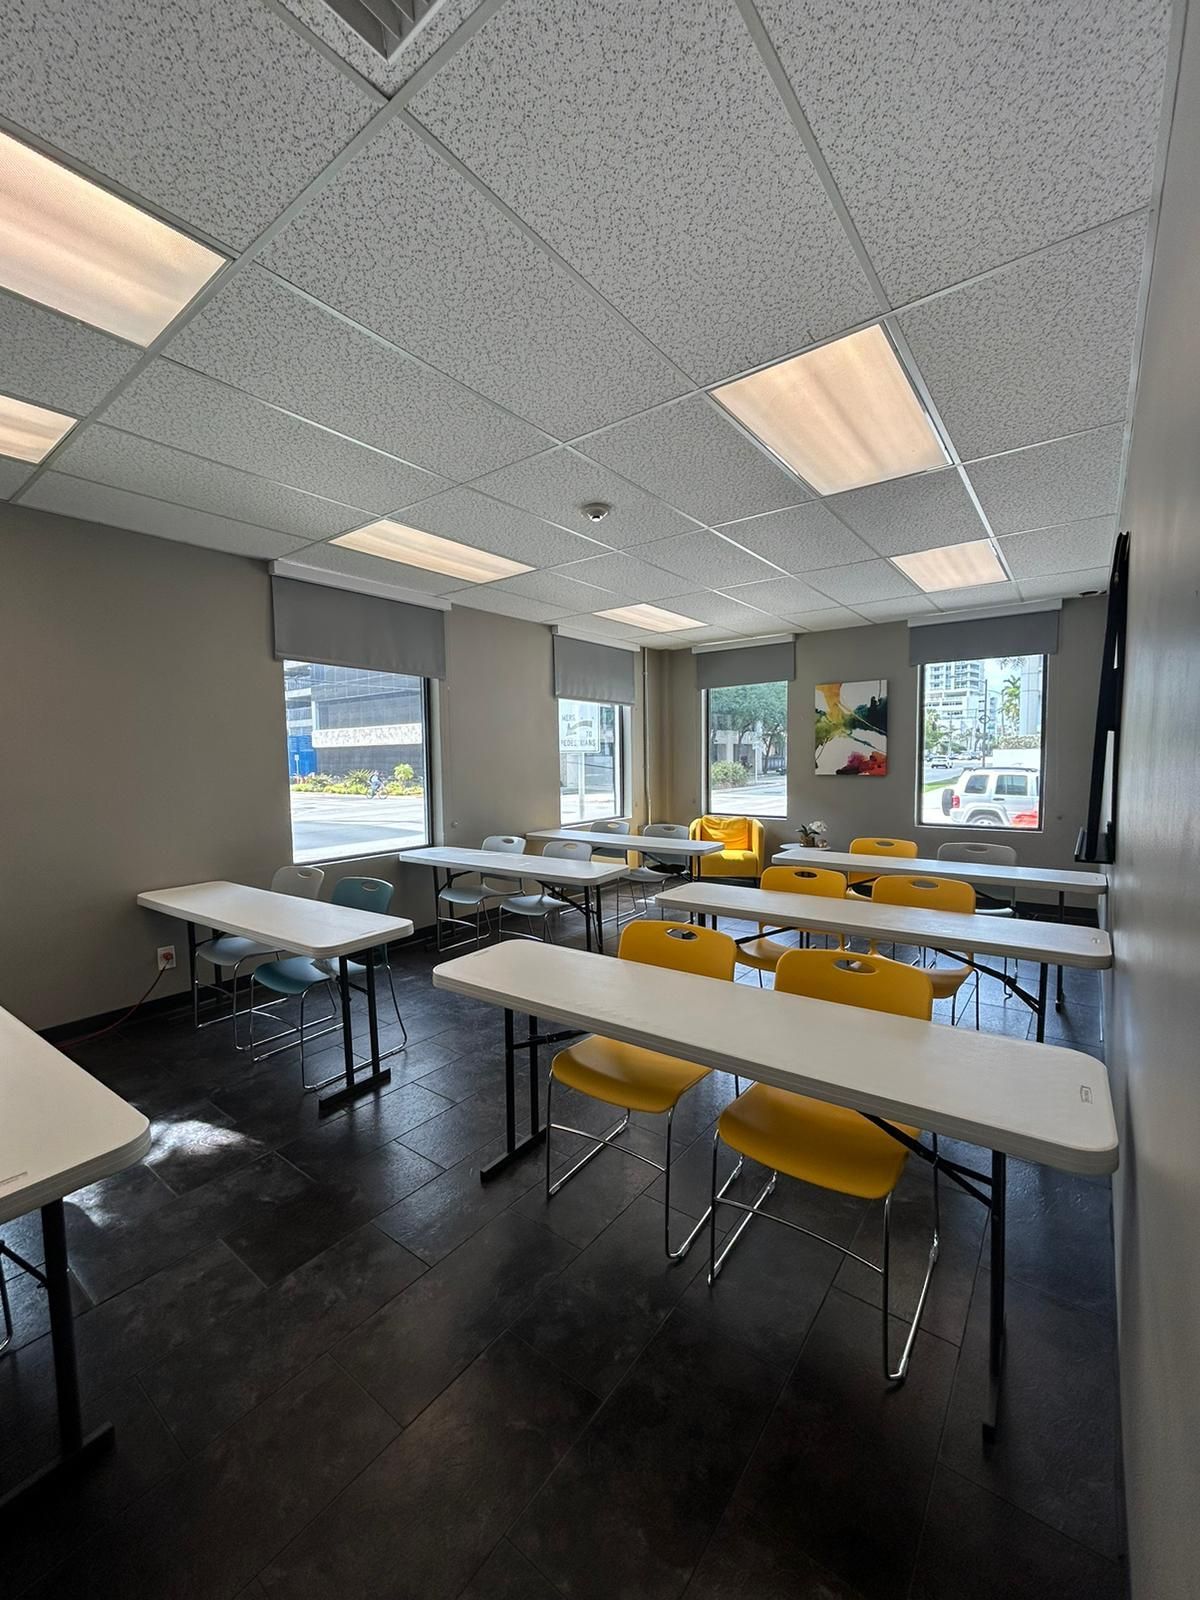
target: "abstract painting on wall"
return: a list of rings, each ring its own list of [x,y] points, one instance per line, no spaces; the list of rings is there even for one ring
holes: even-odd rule
[[[884,776],[887,772],[887,679],[816,684],[815,694],[815,773],[820,776]]]

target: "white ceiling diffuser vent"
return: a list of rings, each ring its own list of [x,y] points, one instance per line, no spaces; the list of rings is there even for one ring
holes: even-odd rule
[[[378,54],[389,60],[416,26],[438,5],[438,0],[324,0],[329,8]]]

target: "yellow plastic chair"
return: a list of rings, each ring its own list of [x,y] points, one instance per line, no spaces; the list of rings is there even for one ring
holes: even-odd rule
[[[848,851],[853,854],[861,854],[891,856],[902,858],[917,858],[918,846],[915,841],[890,838],[859,837],[852,840]],[[850,872],[848,876],[850,894],[870,898],[870,884],[875,880],[871,873]]]
[[[975,913],[976,905],[975,890],[971,885],[960,881],[925,877],[897,875],[876,879],[872,888],[872,900],[881,903],[896,904],[924,909],[969,914]],[[957,994],[975,969],[968,961],[959,967],[925,967],[932,981],[935,1000],[952,998],[951,1026],[956,1022]],[[976,974],[975,997],[975,1027],[979,1029],[979,988]]]
[[[889,1352],[891,1200],[910,1152],[905,1143],[859,1113],[782,1089],[757,1083],[730,1104],[720,1116],[713,1144],[709,1283],[714,1283],[735,1243],[755,1216],[762,1216],[832,1245],[882,1276],[882,1348],[884,1372],[889,1382],[900,1384],[905,1377],[939,1250],[938,1137],[932,1136],[933,1180],[933,1230],[925,1276],[898,1366],[893,1369]],[[934,994],[928,972],[880,957],[835,950],[791,950],[781,958],[776,973],[775,990],[929,1021]],[[882,1266],[761,1207],[775,1189],[779,1173],[821,1188],[883,1203]],[[748,1157],[770,1169],[770,1178],[752,1204],[729,1199],[715,1183],[721,1143],[738,1153],[739,1165]],[[716,1219],[720,1204],[744,1212],[718,1254]],[[912,1141],[920,1140],[920,1130],[897,1122],[896,1133]]]
[[[796,893],[843,900],[846,893],[846,876],[836,870],[799,866],[773,866],[762,874],[761,887],[764,891]],[[783,931],[760,924],[761,936],[738,944],[738,963],[758,970],[761,987],[763,972],[774,972],[781,957],[795,947],[771,938],[770,933]],[[839,949],[845,942],[838,936]],[[800,930],[807,938],[809,930]]]
[[[689,827],[689,837],[696,839],[719,841],[723,847],[721,851],[704,855],[700,861],[700,877],[760,879],[765,861],[765,835],[762,823],[755,818],[705,815],[693,820]]]
[[[619,1148],[665,1174],[664,1244],[668,1258],[683,1257],[707,1220],[707,1212],[675,1250],[670,1244],[670,1206],[672,1127],[675,1108],[684,1094],[709,1074],[709,1069],[638,1046],[591,1035],[558,1052],[551,1065],[547,1088],[546,1141],[546,1192],[548,1200],[628,1127],[631,1110],[666,1115],[665,1160],[663,1165],[625,1145]],[[726,981],[733,981],[736,950],[732,937],[718,931],[677,922],[640,920],[625,925],[617,954],[622,959]],[[624,1109],[623,1118],[597,1140],[595,1134],[552,1121],[552,1100],[555,1083],[561,1083],[593,1099]],[[593,1147],[558,1180],[552,1182],[551,1131],[566,1131],[594,1142]]]

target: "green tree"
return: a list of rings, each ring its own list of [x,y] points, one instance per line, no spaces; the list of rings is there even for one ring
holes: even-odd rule
[[[1021,688],[1020,676],[1014,673],[1003,681],[1001,691],[1001,720],[1004,731],[1015,734],[1019,723]]]
[[[760,727],[768,760],[772,757],[786,736],[787,722],[787,682],[732,686],[710,691],[710,713],[714,724],[730,729],[736,734],[736,743],[741,744],[749,733]]]

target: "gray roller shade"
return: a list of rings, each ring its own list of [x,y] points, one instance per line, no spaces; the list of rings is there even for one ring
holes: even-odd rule
[[[444,612],[366,594],[275,576],[271,577],[274,624],[274,653],[276,658],[374,670],[438,679],[445,678]]]
[[[918,666],[936,662],[1028,655],[1048,655],[1058,652],[1059,614],[1057,609],[909,627],[910,665]]]
[[[795,678],[795,644],[793,639],[774,643],[726,650],[706,651],[695,655],[697,686],[703,690],[739,685],[790,681]]]
[[[635,700],[636,668],[637,657],[633,652],[585,640],[555,634],[553,641],[554,692],[556,697],[590,702],[632,704]]]

